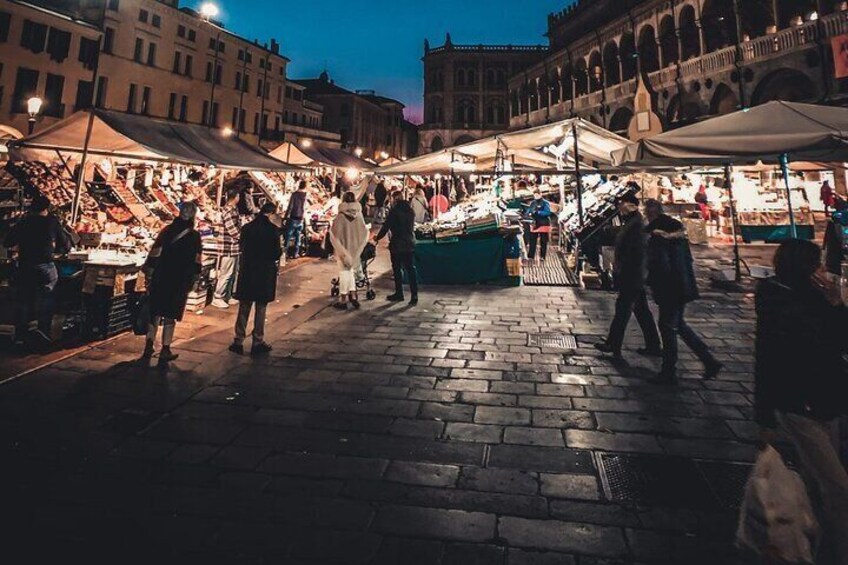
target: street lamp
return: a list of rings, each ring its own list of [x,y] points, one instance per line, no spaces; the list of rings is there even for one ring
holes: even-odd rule
[[[302,140],[301,143],[303,147],[307,148],[311,147],[312,143],[312,142],[310,139],[306,138]]]
[[[43,104],[43,100],[38,97],[31,97],[27,102],[27,111],[29,116],[28,123],[28,131],[29,135],[32,135],[39,114],[40,114]]]
[[[200,10],[200,14],[208,21],[218,16],[220,12],[218,7],[214,3],[210,2],[206,2],[201,5]]]
[[[226,138],[228,138],[232,136],[234,132],[233,128],[228,127],[224,127],[221,131],[221,135]]]

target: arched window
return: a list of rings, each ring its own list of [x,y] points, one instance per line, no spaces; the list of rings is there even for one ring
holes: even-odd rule
[[[634,35],[630,33],[626,33],[621,39],[619,47],[619,55],[621,60],[622,74],[622,80],[627,81],[636,77],[637,71],[638,56],[636,48]]]
[[[590,89],[593,92],[599,90],[604,87],[604,75],[602,65],[602,59],[599,51],[593,51],[590,56],[588,69]]]
[[[511,97],[511,116],[514,117],[519,116],[521,112],[520,109],[519,93],[515,90],[513,90],[510,95]]]
[[[700,39],[696,21],[695,9],[690,5],[686,5],[681,10],[679,18],[679,31],[682,45],[681,60],[685,61],[692,58],[700,56]]]
[[[588,77],[586,65],[586,60],[581,58],[576,61],[574,70],[575,88],[575,96],[578,97],[588,94],[589,90]]]
[[[639,39],[639,58],[641,65],[641,70],[645,73],[650,73],[659,70],[660,66],[658,49],[655,32],[653,26],[647,25],[640,30]]]
[[[735,45],[737,41],[736,18],[732,0],[704,0],[701,19],[707,52],[712,52],[725,47]]]
[[[474,87],[477,86],[477,74],[475,70],[473,69],[468,69],[467,72],[467,82],[468,86]]]
[[[506,114],[504,106],[501,101],[492,101],[487,108],[487,123],[490,125],[500,126],[506,123]]]
[[[603,60],[604,73],[607,85],[614,85],[621,82],[621,78],[619,58],[619,52],[618,45],[614,42],[610,42],[604,47]]]
[[[466,74],[465,69],[460,68],[456,70],[456,85],[462,87],[466,86]]]
[[[456,122],[464,124],[470,124],[476,122],[476,109],[474,104],[471,100],[465,99],[459,102],[456,109]]]
[[[552,106],[560,103],[560,99],[561,81],[559,73],[556,71],[551,74],[548,82],[549,96],[549,104]]]
[[[675,29],[674,20],[672,16],[668,15],[662,19],[660,26],[660,36],[659,40],[661,46],[662,66],[667,67],[680,61],[680,55],[678,45],[678,41]]]

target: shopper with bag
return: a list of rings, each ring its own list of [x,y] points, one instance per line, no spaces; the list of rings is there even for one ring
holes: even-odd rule
[[[218,274],[212,303],[214,307],[224,309],[229,308],[229,295],[234,285],[238,267],[240,227],[239,214],[237,206],[240,197],[238,188],[230,188],[225,195],[225,201],[222,206],[220,222],[216,230],[216,249],[219,259]]]
[[[268,202],[264,205],[256,218],[242,229],[240,244],[241,248],[241,264],[235,296],[240,302],[238,316],[236,321],[234,342],[228,350],[241,356],[244,352],[243,344],[247,336],[247,327],[251,311],[254,310],[254,325],[253,329],[251,355],[261,355],[269,353],[272,349],[264,340],[267,305],[276,299],[278,264],[283,252],[278,230],[271,221],[270,217],[277,213],[276,204]]]
[[[360,258],[368,242],[369,232],[360,207],[356,202],[356,198],[354,192],[348,192],[343,195],[343,202],[339,205],[338,215],[330,230],[330,238],[340,271],[339,276],[339,300],[334,307],[346,311],[348,300],[355,309],[360,309],[356,286],[356,272],[361,263]]]
[[[530,229],[529,258],[532,262],[536,257],[536,252],[539,241],[541,241],[540,258],[543,263],[546,259],[548,246],[550,235],[552,231],[552,219],[553,214],[550,202],[543,198],[541,190],[537,189],[534,192],[534,200],[530,205],[527,211],[527,215],[532,222]]]
[[[186,202],[182,204],[179,216],[159,234],[150,252],[144,267],[145,274],[149,281],[148,287],[151,322],[148,330],[143,359],[151,359],[154,353],[154,346],[160,324],[162,328],[162,349],[159,356],[159,362],[164,364],[177,359],[178,355],[172,352],[171,347],[177,322],[182,320],[190,291],[196,282],[201,270],[202,251],[201,238],[195,227],[195,219],[198,211],[197,204],[193,202]]]
[[[392,195],[393,205],[384,225],[374,241],[375,244],[391,233],[389,248],[390,252],[395,286],[395,293],[386,299],[391,302],[400,302],[404,301],[403,278],[405,272],[408,279],[411,292],[410,306],[416,306],[418,302],[418,291],[417,270],[415,266],[415,250],[416,242],[414,228],[414,213],[408,201],[404,199],[402,192],[397,192]]]
[[[803,472],[815,486],[821,501],[820,516],[826,543],[834,547],[838,565],[848,565],[848,473],[840,460],[839,419],[848,412],[848,384],[843,357],[848,350],[845,329],[848,325],[848,311],[842,301],[839,286],[830,281],[821,267],[821,251],[816,244],[802,240],[788,240],[779,247],[774,260],[776,276],[761,283],[756,294],[755,403],[756,419],[763,429],[763,440],[769,444],[778,428],[791,442],[800,456]]]

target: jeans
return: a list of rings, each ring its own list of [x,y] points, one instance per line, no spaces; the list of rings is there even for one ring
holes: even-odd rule
[[[264,342],[265,325],[266,319],[267,303],[241,301],[240,304],[235,329],[235,343],[240,345],[243,344],[247,336],[247,326],[251,311],[255,306],[254,319],[254,326],[252,336],[254,345],[259,344]]]
[[[18,275],[16,328],[15,333],[16,339],[20,340],[28,333],[30,321],[35,314],[38,323],[38,330],[51,338],[52,323],[54,304],[53,293],[58,282],[58,272],[54,263],[44,263],[30,266],[21,266]]]
[[[414,252],[408,252],[406,253],[391,253],[391,260],[395,285],[395,294],[402,297],[404,293],[403,288],[403,273],[405,272],[407,276],[412,298],[417,298],[418,292],[417,270],[414,261]]]
[[[678,358],[678,335],[695,354],[699,360],[707,366],[713,365],[717,363],[708,347],[700,337],[685,321],[685,304],[671,303],[664,303],[659,305],[659,327],[663,343],[663,351],[662,374],[670,376],[675,375]]]
[[[221,257],[217,280],[214,295],[215,299],[225,300],[231,293],[237,271],[239,256],[233,256],[231,257]]]
[[[635,315],[643,333],[647,349],[657,350],[661,348],[660,339],[653,315],[650,310],[646,293],[643,288],[637,289],[622,289],[619,293],[615,306],[615,315],[611,326],[607,343],[614,351],[621,352],[625,333],[631,314]]]
[[[839,419],[828,422],[819,421],[797,414],[777,412],[777,418],[782,430],[795,448],[800,458],[802,466],[802,473],[818,490],[818,497],[811,497],[823,527],[826,544],[832,545],[835,552],[837,565],[848,565],[848,473],[840,460],[839,451]]]
[[[292,256],[296,257],[300,254],[301,240],[303,230],[304,222],[301,218],[300,220],[290,219],[287,226],[286,231],[284,247],[284,252],[289,253],[289,247],[292,240],[293,239],[295,243],[295,250]]]
[[[544,261],[546,257],[550,234],[546,233],[530,233],[529,258],[534,259],[536,255],[537,243],[541,239],[541,257]]]

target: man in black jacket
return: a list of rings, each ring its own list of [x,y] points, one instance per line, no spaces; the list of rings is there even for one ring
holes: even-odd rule
[[[418,305],[418,289],[417,272],[414,261],[414,255],[416,242],[414,232],[415,216],[412,207],[404,197],[402,192],[397,192],[392,195],[393,205],[380,232],[375,239],[375,244],[391,232],[389,247],[395,283],[395,293],[387,298],[392,302],[400,302],[404,300],[403,283],[403,272],[408,277],[411,293],[410,306]]]
[[[235,339],[229,350],[240,355],[244,353],[243,344],[247,336],[247,325],[251,310],[255,307],[253,338],[251,355],[268,354],[272,348],[264,340],[264,335],[267,305],[275,300],[277,283],[278,263],[282,255],[279,232],[269,218],[277,212],[276,204],[266,203],[257,217],[242,229],[240,241],[241,253],[241,264],[235,296],[240,302],[239,310],[235,328]]]
[[[5,248],[18,248],[17,301],[15,336],[16,342],[20,343],[28,332],[30,319],[34,310],[37,316],[38,324],[37,336],[44,342],[50,343],[52,322],[53,306],[52,295],[58,281],[58,274],[53,256],[67,254],[71,248],[71,242],[56,216],[49,212],[50,202],[46,197],[39,195],[33,199],[29,214],[15,225],[8,234],[4,242]]]
[[[599,351],[611,354],[616,358],[620,357],[625,333],[631,314],[635,315],[644,335],[646,347],[637,351],[642,355],[657,356],[661,354],[660,339],[654,319],[649,307],[645,289],[645,261],[646,245],[643,218],[639,211],[639,201],[635,194],[627,194],[618,205],[619,214],[623,224],[615,239],[615,252],[614,277],[619,292],[615,307],[615,315],[606,340],[594,345]]]
[[[680,222],[663,213],[662,204],[656,200],[647,200],[645,208],[649,224],[645,229],[649,235],[648,252],[648,285],[652,288],[653,297],[659,308],[659,327],[663,342],[662,369],[654,380],[658,384],[674,384],[676,380],[676,367],[678,359],[678,336],[688,345],[705,366],[704,378],[715,378],[722,368],[722,364],[716,360],[705,343],[685,321],[686,304],[698,299],[699,295],[694,270],[694,263],[684,227]]]

